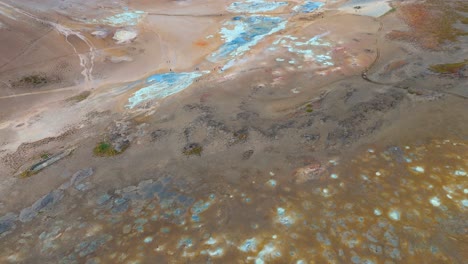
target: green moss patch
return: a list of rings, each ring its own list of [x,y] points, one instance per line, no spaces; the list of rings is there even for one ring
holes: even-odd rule
[[[50,158],[52,156],[48,153],[42,153],[40,156],[40,157],[42,160],[46,160]]]
[[[197,156],[201,156],[202,150],[203,152],[203,148],[200,144],[196,143],[190,143],[186,145],[183,150],[183,154],[187,156],[191,156],[195,155]]]
[[[30,76],[26,76],[20,79],[20,82],[36,85],[45,84],[47,83],[47,79],[45,75],[28,75]]]
[[[122,153],[116,150],[115,150],[111,143],[104,141],[101,142],[100,141],[94,149],[93,152],[95,156],[106,157],[114,156],[119,154]]]
[[[18,177],[22,179],[28,178],[36,174],[37,172],[31,170],[27,170],[25,171],[20,174],[19,175]]]
[[[445,64],[438,64],[430,66],[430,70],[436,73],[443,74],[456,74],[460,72],[460,70],[467,65],[468,65],[468,60],[464,60],[466,61],[453,63]]]
[[[80,102],[86,99],[90,96],[91,92],[89,91],[85,91],[75,96],[71,97],[66,100],[69,102]]]
[[[27,75],[22,77],[18,80],[15,81],[11,83],[13,87],[31,86],[36,87],[38,87],[47,84],[49,81],[46,75],[44,74],[30,74],[32,75]]]

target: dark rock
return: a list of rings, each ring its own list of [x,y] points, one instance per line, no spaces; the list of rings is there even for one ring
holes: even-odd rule
[[[257,118],[259,115],[257,113],[253,112],[240,112],[242,113],[238,113],[236,117],[237,120],[249,120],[255,118]]]
[[[109,139],[114,149],[118,152],[122,152],[127,148],[128,148],[134,136],[132,134],[132,124],[129,122],[117,122],[109,129],[110,131]]]
[[[356,89],[354,88],[349,88],[348,90],[347,88],[346,94],[345,94],[343,99],[345,103],[347,103],[349,99],[353,96],[356,91]]]
[[[184,129],[183,133],[185,137],[186,140],[189,141],[191,136],[194,129],[193,127],[188,127]]]
[[[84,242],[79,244],[77,248],[76,247],[75,252],[79,252],[79,256],[82,257],[88,256],[98,250],[99,247],[111,240],[112,240],[112,236],[107,234],[103,234],[105,235],[101,235],[97,238],[89,242]]]
[[[193,110],[199,110],[204,113],[208,113],[211,112],[212,109],[208,106],[200,104],[188,104],[183,107],[183,108],[185,111],[189,111],[189,112]]]
[[[124,199],[133,200],[138,200],[143,199],[143,196],[136,192],[138,191],[134,190],[129,192],[124,192],[122,195],[122,196]]]
[[[120,198],[116,198],[118,199],[114,200],[114,204],[111,212],[114,214],[122,213],[128,210],[129,206],[129,201],[128,199]]]
[[[251,158],[250,157],[254,154],[254,150],[248,150],[243,153],[242,158],[243,160],[247,160]]]
[[[161,138],[169,134],[169,131],[161,129],[157,129],[159,130],[156,130],[152,132],[151,133],[151,140],[154,141],[160,140]]]
[[[315,121],[315,118],[313,117],[308,117],[308,119],[302,124],[297,128],[301,129],[308,128],[314,125]]]
[[[320,139],[320,134],[305,134],[304,136],[303,134],[303,138],[307,141],[309,142],[313,141],[316,141]]]
[[[96,203],[100,206],[106,204],[111,198],[111,196],[110,195],[106,193],[106,194],[100,196],[97,201]]]
[[[34,217],[36,217],[39,212],[50,208],[51,207],[62,199],[64,195],[62,190],[54,190],[41,198],[38,200],[30,207],[25,208],[20,212],[19,219],[22,222],[27,222],[31,221]]]
[[[245,142],[246,141],[247,141],[249,135],[249,131],[248,128],[244,128],[234,132],[233,135],[229,141],[229,145],[232,145]]]
[[[392,89],[377,95],[369,101],[359,103],[351,107],[351,108],[347,117],[338,122],[338,127],[332,131],[327,136],[328,145],[344,144],[348,144],[365,136],[367,136],[373,133],[383,125],[383,119],[377,113],[384,114],[394,109],[402,102],[406,95],[401,90]]]
[[[468,65],[465,65],[465,66],[461,68],[459,72],[459,76],[464,78],[468,77]]]
[[[71,185],[76,185],[85,179],[93,175],[94,171],[92,168],[88,168],[79,171],[73,175],[70,181]]]
[[[281,130],[292,128],[296,122],[295,120],[290,120],[284,123],[276,124],[271,125],[266,131],[265,131],[261,129],[258,129],[262,134],[268,137],[272,138],[276,138]]]
[[[90,182],[86,182],[84,183],[76,184],[75,187],[76,190],[81,191],[86,191],[92,188],[92,184]]]
[[[390,147],[387,151],[392,154],[393,158],[398,162],[400,163],[404,163],[405,161],[405,154],[403,150],[400,147],[396,146],[392,146],[394,147]]]
[[[140,182],[138,186],[138,190],[137,192],[145,199],[151,199],[164,188],[162,184],[158,182],[154,182],[153,180],[146,180],[141,182]]]
[[[120,153],[121,152],[122,152],[130,146],[130,140],[126,139],[122,139],[124,140],[114,141],[113,144],[112,144],[115,150]]]
[[[15,223],[17,220],[17,215],[13,213],[7,213],[7,214],[1,217],[0,218],[0,237],[2,237],[10,233],[16,228],[16,224]]]
[[[225,124],[222,123],[222,122],[211,119],[207,121],[206,124],[208,128],[218,130],[224,131],[228,131],[228,130]]]

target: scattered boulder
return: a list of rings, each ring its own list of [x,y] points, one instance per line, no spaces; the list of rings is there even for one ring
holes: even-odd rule
[[[128,148],[133,138],[131,131],[131,123],[129,122],[123,121],[125,122],[116,122],[110,129],[110,134],[109,139],[112,146],[115,150],[119,153],[123,152],[126,148]]]
[[[106,38],[109,34],[110,33],[106,30],[96,30],[91,33],[94,37],[102,39]]]
[[[117,30],[114,35],[113,38],[116,42],[118,44],[123,44],[128,43],[134,40],[137,36],[138,35],[136,31],[130,30]]]

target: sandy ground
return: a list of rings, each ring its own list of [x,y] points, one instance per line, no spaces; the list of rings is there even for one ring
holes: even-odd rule
[[[428,39],[426,29],[404,14],[417,1],[320,1],[121,1],[0,1],[0,234],[0,263],[435,263],[462,263],[466,258],[468,142],[467,38],[462,33],[455,39],[443,39],[433,50],[422,44],[421,38]],[[420,16],[429,16],[442,7],[447,14],[463,7],[463,1],[425,1]],[[414,38],[395,38],[395,32],[413,32]],[[466,24],[456,21],[452,26],[466,31]],[[234,11],[246,4],[252,12]],[[302,11],[313,5],[311,12]]]

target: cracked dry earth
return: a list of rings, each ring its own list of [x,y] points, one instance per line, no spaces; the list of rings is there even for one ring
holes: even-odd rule
[[[467,3],[458,0],[384,1],[378,0],[322,1],[292,0],[182,1],[0,0],[0,263],[368,263],[465,263],[468,258],[468,74]]]

